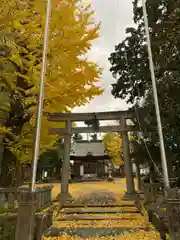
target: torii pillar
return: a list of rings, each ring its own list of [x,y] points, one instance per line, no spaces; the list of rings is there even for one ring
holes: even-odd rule
[[[60,200],[62,204],[65,202],[69,195],[69,185],[70,167],[70,157],[71,139],[71,134],[72,124],[70,120],[67,120],[66,123],[66,132],[64,136],[64,156],[62,168],[61,185],[61,187]]]
[[[130,150],[129,143],[128,132],[126,131],[122,131],[122,137],[123,151],[124,161],[125,171],[126,181],[127,191],[124,197],[125,199],[130,200],[134,198],[135,194],[135,188],[134,184],[133,175],[132,164],[130,156]],[[123,129],[124,128],[125,130],[126,126],[126,119],[123,117],[122,116],[120,123]]]

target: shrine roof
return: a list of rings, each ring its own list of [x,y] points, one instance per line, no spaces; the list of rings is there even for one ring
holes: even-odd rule
[[[102,140],[87,141],[85,141],[81,140],[83,141],[78,141],[73,144],[72,147],[71,151],[71,155],[76,156],[83,157],[89,155],[98,156],[102,156],[106,155],[106,153],[104,145],[102,141]]]

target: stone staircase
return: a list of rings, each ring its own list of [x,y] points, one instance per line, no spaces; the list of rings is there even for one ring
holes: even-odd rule
[[[134,202],[122,202],[122,204],[102,204],[69,204],[64,206],[59,215],[54,222],[54,225],[43,234],[47,237],[58,237],[63,235],[67,235],[77,238],[75,237],[86,238],[84,239],[100,236],[98,237],[115,236],[120,235],[129,232],[134,232],[147,229],[142,228],[141,222],[137,223],[137,219],[141,216],[139,211],[135,208]],[[133,226],[133,222],[135,223]]]

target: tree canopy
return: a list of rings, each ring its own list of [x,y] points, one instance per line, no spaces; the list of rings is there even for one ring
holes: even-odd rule
[[[166,0],[147,0],[146,2],[149,24],[149,29],[151,38],[153,57],[158,93],[161,116],[162,120],[163,130],[169,167],[172,171],[172,164],[176,167],[178,163],[179,154],[180,138],[179,139],[180,127],[179,123],[180,117],[180,99],[179,95],[180,87],[180,60],[179,56],[180,48],[179,42],[180,34],[180,1]],[[113,86],[112,94],[116,97],[123,99],[126,99],[127,103],[138,104],[139,100],[144,100],[140,102],[138,111],[141,123],[144,128],[142,119],[146,119],[149,125],[156,127],[157,126],[156,121],[152,90],[151,78],[150,74],[147,47],[142,10],[139,0],[133,0],[134,20],[136,27],[126,28],[126,38],[119,44],[115,48],[109,59],[111,66],[110,70],[117,82]],[[147,142],[155,147],[159,147],[159,141],[156,132],[146,139]],[[142,143],[140,147],[144,147]]]
[[[45,5],[43,0],[26,0],[22,1],[14,0],[8,1],[2,0],[0,4],[0,9],[1,13],[0,20],[0,86],[1,88],[0,97],[6,100],[6,106],[0,105],[0,109],[4,111],[2,115],[5,116],[5,112],[9,114],[5,117],[6,121],[1,124],[1,132],[6,133],[6,144],[13,153],[17,156],[20,161],[30,161],[32,158],[32,149],[34,135],[40,74],[44,31]],[[98,37],[100,25],[95,23],[94,18],[94,13],[90,6],[85,6],[78,0],[58,0],[53,1],[52,12],[50,27],[47,70],[45,86],[44,101],[44,112],[56,112],[70,111],[73,107],[82,105],[91,100],[93,97],[102,93],[102,89],[97,86],[101,71],[97,64],[88,60],[87,54],[91,47],[92,41]],[[40,147],[41,152],[53,147],[59,136],[53,135],[48,135],[48,128],[62,126],[62,123],[54,123],[48,122],[45,114],[43,114]]]
[[[104,135],[103,140],[104,145],[107,152],[112,161],[112,163],[118,165],[122,165],[124,164],[123,157],[122,140],[121,136],[117,133],[108,133]]]

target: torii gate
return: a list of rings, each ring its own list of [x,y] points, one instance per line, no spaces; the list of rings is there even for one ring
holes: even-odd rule
[[[120,125],[100,126],[95,132],[121,132],[122,135],[123,151],[125,170],[127,190],[126,197],[133,197],[135,193],[135,189],[134,185],[133,176],[132,165],[130,157],[130,149],[129,145],[128,132],[141,131],[138,127],[134,125],[127,125],[127,119],[131,119],[131,120],[135,119],[135,113],[131,110],[126,111],[101,112],[91,113],[48,113],[48,120],[52,122],[65,122],[66,126],[65,128],[55,128],[49,129],[49,134],[57,134],[64,135],[64,158],[62,172],[61,196],[67,196],[68,194],[69,173],[70,159],[71,135],[75,133],[91,133],[95,131],[93,127],[72,127],[72,122],[77,122],[96,119],[97,120],[116,120],[120,121]]]

